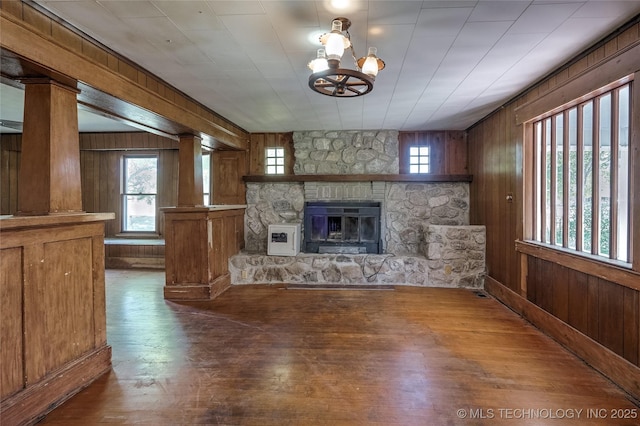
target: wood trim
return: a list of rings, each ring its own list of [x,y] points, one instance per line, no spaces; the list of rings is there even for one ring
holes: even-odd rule
[[[595,276],[619,284],[619,285],[640,291],[640,274],[630,269],[626,269],[608,262],[586,257],[561,250],[558,248],[552,248],[537,244],[525,241],[516,241],[516,251],[538,258],[561,265],[566,267],[586,274]]]
[[[620,356],[606,348],[569,325],[514,292],[499,282],[488,276],[485,282],[485,290],[490,294],[519,314],[528,321],[586,362],[595,369],[613,381],[636,399],[640,399],[640,369]]]
[[[558,85],[554,90],[528,103],[523,104],[515,109],[516,117],[516,124],[521,124],[549,111],[563,107],[568,103],[584,97],[585,93],[590,93],[638,71],[638,64],[637,59],[640,55],[640,40],[635,43],[618,51],[609,57],[602,64],[592,67],[563,84]]]
[[[115,213],[82,213],[80,214],[52,214],[44,216],[0,216],[0,230],[27,228],[42,226],[55,226],[67,224],[95,222],[101,222],[114,219]]]
[[[355,182],[378,181],[401,182],[421,182],[425,183],[434,182],[472,182],[474,175],[432,175],[424,174],[416,175],[394,174],[373,174],[351,175],[319,175],[251,175],[243,176],[244,182],[261,182],[270,183],[293,182]]]
[[[11,425],[28,424],[35,422],[89,385],[99,377],[111,369],[111,347],[105,345],[67,364],[61,368],[52,372],[36,384],[13,396],[2,401],[0,408],[0,416],[2,423]]]

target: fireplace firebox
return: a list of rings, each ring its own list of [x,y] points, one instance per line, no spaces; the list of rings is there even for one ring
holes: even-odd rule
[[[367,253],[382,253],[382,246],[380,239],[380,202],[318,202],[306,202],[304,212],[304,242],[305,252],[312,253],[344,253],[348,254]]]

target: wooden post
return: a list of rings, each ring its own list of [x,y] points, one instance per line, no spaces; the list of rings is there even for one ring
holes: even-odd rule
[[[204,206],[203,191],[202,162],[202,157],[201,138],[193,135],[180,135],[179,140],[179,171],[178,194],[178,207],[185,207]]]
[[[24,126],[22,141],[22,153],[19,172],[18,206],[16,215],[46,215],[52,213],[67,213],[82,212],[82,205],[79,142],[76,95],[78,90],[48,79],[23,80],[25,87]]]

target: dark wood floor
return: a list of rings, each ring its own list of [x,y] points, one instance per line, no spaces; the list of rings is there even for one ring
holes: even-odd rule
[[[479,424],[542,425],[592,424],[611,425],[639,425],[640,408],[614,385],[494,299],[469,290],[402,288],[390,291],[312,290],[289,290],[270,287],[233,287],[211,303],[175,303],[163,301],[164,272],[107,271],[108,340],[113,349],[113,370],[47,416],[42,424],[91,425],[103,423],[180,425],[201,424],[308,425],[475,425]],[[611,419],[616,413],[636,417],[628,420]]]

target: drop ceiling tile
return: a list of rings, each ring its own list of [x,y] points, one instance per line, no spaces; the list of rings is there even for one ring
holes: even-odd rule
[[[440,9],[422,9],[419,15],[415,31],[415,37],[422,38],[436,36],[456,36],[463,27],[473,10],[472,8],[442,8]]]
[[[369,3],[369,11],[368,15],[369,25],[386,25],[409,24],[415,24],[419,15],[422,3],[417,1],[395,1],[394,3],[373,1]]]
[[[188,41],[185,35],[166,17],[154,17],[150,18],[123,18],[123,21],[131,27],[136,29],[135,32],[138,37],[143,37],[151,43],[156,44],[168,43],[166,44],[176,43],[180,46],[185,45]]]
[[[466,8],[464,7],[472,8],[477,5],[478,1],[464,0],[443,0],[439,1],[435,0],[425,0],[422,4],[422,9],[441,8]]]
[[[581,3],[553,3],[549,4],[537,4],[529,6],[525,11],[509,30],[510,33],[550,33],[567,19],[580,8]]]
[[[106,9],[119,18],[138,18],[159,17],[164,15],[151,1],[139,0],[98,0],[97,3],[101,4]]]
[[[529,4],[527,1],[482,1],[477,4],[474,9],[469,18],[469,22],[488,21],[516,21],[525,10]]]
[[[618,1],[610,0],[608,1],[588,1],[577,10],[572,16],[574,18],[618,18],[640,13],[640,4],[636,1]]]
[[[223,28],[222,23],[215,14],[209,7],[205,1],[165,1],[153,1],[154,5],[164,13],[172,22],[183,30],[215,30]]]
[[[219,16],[236,15],[264,14],[265,12],[260,1],[247,0],[235,1],[225,1],[211,0],[207,2],[215,13]]]
[[[266,1],[261,4],[270,20],[276,28],[299,27],[315,27],[319,26],[318,16],[315,2],[311,1]]]
[[[266,15],[230,15],[221,17],[222,21],[236,42],[242,46],[246,45],[250,45],[258,43],[278,43],[279,40],[273,27]]]

